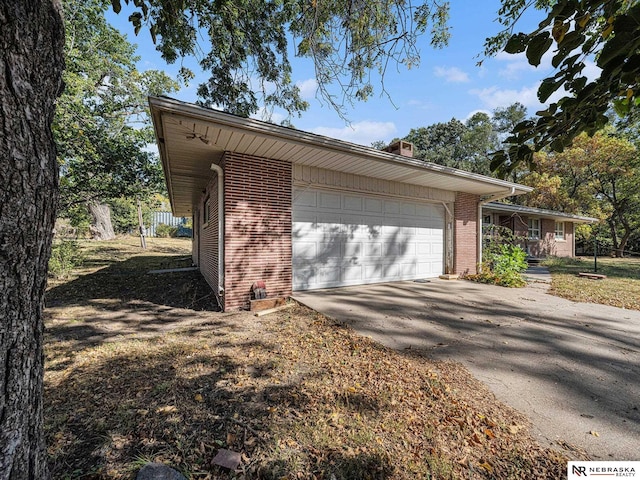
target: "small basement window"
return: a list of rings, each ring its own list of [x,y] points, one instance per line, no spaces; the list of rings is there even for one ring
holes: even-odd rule
[[[555,222],[555,239],[560,240],[564,240],[565,238],[565,226],[564,222]]]
[[[208,196],[204,203],[203,214],[203,223],[205,227],[209,222],[210,218],[210,199]]]
[[[540,237],[540,219],[533,218],[529,218],[531,219],[528,219],[528,238],[531,239],[539,239]]]

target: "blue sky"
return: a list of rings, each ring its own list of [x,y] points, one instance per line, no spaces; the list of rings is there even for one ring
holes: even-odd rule
[[[378,91],[366,102],[357,102],[346,108],[347,124],[326,102],[317,99],[312,65],[309,61],[292,58],[293,78],[311,106],[300,118],[294,117],[291,121],[296,128],[368,146],[375,140],[388,141],[395,137],[403,137],[411,129],[449,120],[453,117],[463,121],[476,111],[484,111],[488,113],[498,107],[505,107],[517,101],[525,105],[531,114],[542,107],[536,97],[537,88],[541,80],[553,72],[550,63],[551,51],[546,54],[538,68],[530,67],[523,55],[510,55],[502,53],[485,60],[480,68],[476,65],[481,56],[485,39],[500,31],[500,26],[495,20],[500,3],[492,0],[452,0],[450,17],[451,37],[449,46],[437,51],[429,45],[429,39],[427,35],[420,42],[421,62],[419,66],[407,71],[404,67],[389,69],[385,78],[385,87],[391,98],[380,94],[380,85],[373,85]],[[114,26],[127,35],[129,41],[138,45],[139,70],[158,69],[174,76],[180,66],[166,64],[155,49],[145,28],[136,37],[127,21],[128,14],[124,10],[118,15],[109,12],[108,17]],[[207,78],[206,72],[196,72],[196,79],[171,96],[183,101],[192,102],[197,101],[196,86]],[[543,18],[542,13],[533,11],[521,24],[522,31],[530,31]],[[586,74],[591,80],[597,76],[597,67],[588,63]],[[277,112],[272,119],[277,123],[285,117]],[[189,66],[197,68],[197,64],[189,62]],[[552,101],[563,93],[558,92]]]

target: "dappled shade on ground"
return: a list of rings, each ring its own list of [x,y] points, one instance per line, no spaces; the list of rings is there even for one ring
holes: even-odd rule
[[[142,284],[136,294],[134,283],[122,296],[117,275],[101,276],[103,286],[61,291],[48,324],[46,352],[46,431],[53,478],[130,478],[148,460],[166,462],[192,478],[336,479],[495,478],[563,478],[566,461],[555,452],[541,448],[529,436],[526,418],[497,402],[487,389],[456,363],[434,363],[411,352],[393,352],[302,306],[257,319],[247,312],[227,314],[174,307],[184,300],[168,300],[168,292],[180,293],[164,285],[157,297]],[[92,292],[115,302],[107,311],[119,319],[111,325],[105,316],[90,337],[73,335],[55,322],[73,317],[73,308],[83,308],[82,323],[104,314],[103,304],[90,297]],[[242,453],[242,462],[236,475],[211,463],[220,447]],[[141,271],[149,268],[147,260],[137,259]]]

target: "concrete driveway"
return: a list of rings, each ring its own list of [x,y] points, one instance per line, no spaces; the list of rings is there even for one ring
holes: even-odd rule
[[[545,284],[534,284],[522,289],[511,289],[462,281],[431,280],[427,283],[401,282],[303,292],[296,292],[295,299],[328,316],[351,325],[358,331],[394,349],[425,349],[433,359],[459,361],[492,389],[497,398],[528,415],[534,426],[533,433],[542,444],[569,449],[574,446],[584,450],[595,460],[640,460],[640,312],[599,305],[578,303],[547,295]]]

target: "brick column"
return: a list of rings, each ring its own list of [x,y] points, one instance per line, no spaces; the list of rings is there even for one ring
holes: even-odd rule
[[[454,210],[454,265],[455,273],[463,276],[469,274],[475,274],[478,260],[477,257],[477,241],[478,209],[479,197],[475,195],[457,192]]]
[[[265,280],[268,296],[290,296],[292,289],[292,249],[291,245],[292,213],[292,165],[287,162],[227,152],[224,157],[225,229],[225,283],[224,306],[225,310],[249,307],[251,285],[258,280]]]

